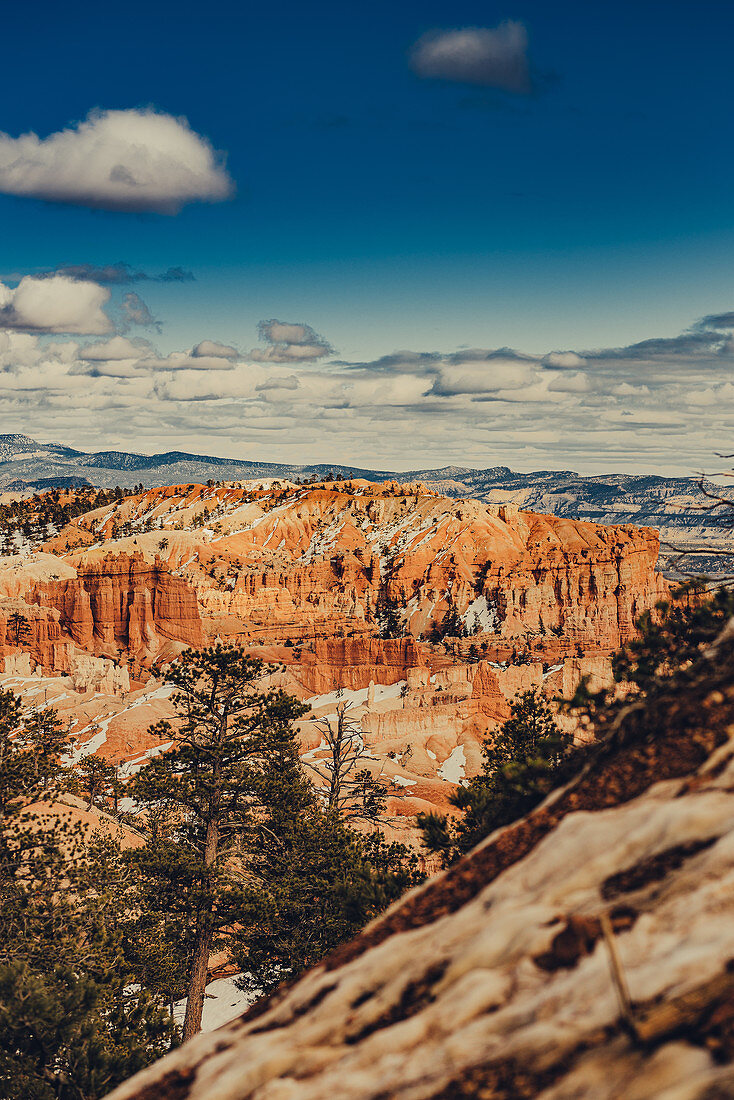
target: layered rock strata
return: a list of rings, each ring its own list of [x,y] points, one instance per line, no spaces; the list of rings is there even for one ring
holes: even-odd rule
[[[183,579],[174,577],[160,561],[149,564],[141,554],[107,556],[78,570],[75,578],[41,583],[31,593],[40,606],[55,609],[59,615],[59,623],[78,647],[91,654],[112,657],[124,652],[138,658],[155,656],[164,640],[176,641],[188,646],[202,646],[204,638],[195,592]]]
[[[655,530],[625,526],[608,527],[519,511],[515,506],[448,500],[417,486],[386,486],[355,482],[313,487],[282,487],[260,490],[231,486],[154,490],[76,521],[67,537],[76,543],[81,531],[98,537],[126,527],[135,534],[117,542],[154,564],[156,553],[196,587],[200,609],[210,633],[266,643],[290,639],[293,643],[357,631],[374,624],[385,601],[393,602],[408,633],[419,638],[453,606],[492,656],[502,659],[522,647],[547,660],[614,650],[633,633],[636,618],[666,593],[667,585],[655,568],[660,545]],[[70,558],[83,567],[106,556],[105,543],[101,548],[79,551]]]

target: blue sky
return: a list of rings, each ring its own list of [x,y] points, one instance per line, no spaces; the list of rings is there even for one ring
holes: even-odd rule
[[[361,454],[384,455],[404,469],[427,461],[600,469],[701,467],[717,447],[731,450],[728,343],[665,364],[626,354],[624,373],[602,354],[646,340],[677,337],[703,316],[734,309],[731,107],[734,78],[730,57],[734,10],[726,3],[489,3],[254,4],[211,2],[204,9],[134,0],[115,10],[84,2],[8,7],[3,14],[5,96],[0,128],[9,138],[0,178],[0,203],[0,277],[12,291],[20,279],[70,266],[124,264],[150,276],[178,267],[194,275],[186,281],[145,279],[113,287],[104,308],[115,327],[148,342],[145,368],[130,368],[137,381],[100,382],[97,404],[84,423],[68,418],[58,370],[17,381],[30,352],[8,349],[3,368],[12,376],[0,411],[14,428],[100,447],[122,442],[119,413],[132,398],[140,413],[127,418],[128,445],[151,450],[162,431],[178,446],[251,456],[359,460]],[[231,195],[183,202],[177,213],[111,208],[85,194],[49,203],[19,178],[17,138],[30,132],[42,139],[82,124],[90,112],[135,110],[179,117],[225,158]],[[386,441],[379,407],[355,406],[312,378],[316,367],[343,387],[346,361],[367,378],[385,375],[375,362],[399,349],[447,357],[477,347],[490,355],[508,346],[540,363],[526,387],[547,384],[548,354],[574,351],[592,385],[550,409],[531,387],[527,404],[473,380],[464,401],[433,409],[435,371],[420,395],[411,381],[391,396],[395,427]],[[330,353],[302,362],[274,403],[269,381],[257,380],[270,405],[230,379],[248,374],[262,319],[297,322],[322,335]],[[527,73],[518,83],[485,67],[476,81],[453,58],[448,76],[416,44],[462,28],[496,35]],[[161,357],[187,351],[206,339],[234,346],[222,394],[200,391],[190,401],[180,392],[188,367],[171,375]],[[24,322],[17,311],[7,331],[32,333],[39,347],[99,336],[103,329]],[[159,323],[130,329],[119,318],[121,296],[132,288]],[[604,415],[603,396],[621,423],[607,447],[598,430]],[[695,408],[719,415],[713,434],[689,420],[691,392]],[[650,415],[623,443],[624,423],[642,405]],[[488,405],[503,432],[483,435]],[[530,417],[535,437],[519,447],[515,429],[527,430]],[[407,453],[405,426],[416,432],[416,453]],[[440,425],[435,442],[424,443],[425,424]],[[610,391],[637,384],[637,395]],[[645,432],[641,459],[632,450]],[[288,430],[288,408],[300,430]]]

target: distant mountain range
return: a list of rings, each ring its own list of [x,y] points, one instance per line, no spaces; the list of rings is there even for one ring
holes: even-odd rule
[[[41,443],[23,434],[0,435],[0,491],[10,492],[90,485],[107,488],[142,483],[145,487],[206,481],[280,477],[288,479],[322,477],[330,473],[373,480],[421,481],[450,497],[472,497],[492,502],[514,502],[524,509],[602,523],[629,523],[660,528],[663,539],[680,546],[701,542],[720,549],[732,545],[731,535],[734,512],[726,508],[710,511],[711,500],[706,493],[718,494],[734,501],[734,489],[722,488],[695,478],[669,478],[652,475],[613,474],[584,477],[573,471],[540,471],[520,474],[503,465],[482,470],[457,466],[401,472],[364,469],[348,465],[270,463],[229,459],[174,451],[151,455],[120,451],[84,452],[58,443]]]

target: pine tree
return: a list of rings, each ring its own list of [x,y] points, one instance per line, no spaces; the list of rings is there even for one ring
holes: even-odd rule
[[[440,622],[434,619],[431,623],[428,634],[428,640],[433,644],[439,644],[445,637],[458,638],[463,638],[467,636],[466,627],[451,597],[449,596],[447,610]]]
[[[145,988],[158,995],[167,1003],[172,1015],[174,1002],[186,997],[195,941],[197,894],[199,872],[196,853],[192,853],[179,843],[180,810],[174,805],[159,804],[148,810],[146,824],[148,837],[146,845],[125,852],[125,859],[136,875],[138,890],[138,906],[126,915],[123,929],[126,954]]]
[[[8,627],[14,637],[15,645],[19,646],[22,638],[27,636],[29,632],[28,619],[18,611],[11,614],[7,622]]]
[[[22,719],[20,699],[10,691],[0,691],[0,830],[18,810],[24,794],[33,788],[33,776],[34,765],[30,752],[22,751],[16,740]]]
[[[376,611],[376,615],[381,637],[385,639],[400,638],[404,634],[403,609],[395,597],[390,596],[384,584],[378,596]]]
[[[69,747],[66,729],[53,708],[48,708],[27,714],[23,712],[21,701],[12,691],[0,691],[0,830],[7,821],[17,816],[21,809],[40,798],[51,796],[55,791],[68,787],[70,782],[70,772],[60,759]]]
[[[420,815],[418,819],[426,848],[442,856],[444,864],[448,865],[467,852],[492,831],[515,820],[529,811],[552,789],[572,742],[571,737],[560,730],[549,706],[535,688],[518,696],[511,704],[511,714],[498,733],[484,743],[482,772],[465,786],[459,786],[451,798],[452,804],[463,813],[455,824],[448,817],[434,814]]]
[[[0,694],[0,1000],[0,1096],[13,1100],[94,1100],[165,1051],[172,1037],[170,1021],[154,998],[134,986],[135,976],[125,962],[118,922],[133,884],[124,874],[117,844],[101,840],[88,843],[83,834],[54,813],[32,812],[27,808],[40,797],[50,800],[62,791],[70,776],[57,755],[64,743],[58,732],[62,728],[53,712],[24,716],[19,701],[6,691]]]
[[[441,638],[447,637],[464,638],[467,632],[463,621],[453,600],[449,597],[449,605],[440,626],[440,632]]]
[[[86,793],[88,800],[88,809],[111,802],[115,811],[122,788],[122,784],[117,774],[117,769],[107,761],[95,755],[87,755],[80,760],[76,766],[75,771],[79,779],[82,789]]]
[[[40,795],[48,791],[54,780],[59,780],[63,775],[64,785],[68,786],[71,780],[71,772],[66,766],[61,764],[61,758],[70,748],[68,727],[59,717],[54,708],[46,707],[26,714],[15,732],[15,747],[26,751],[28,755],[28,763],[32,778],[33,790]]]
[[[133,798],[150,809],[168,806],[179,813],[169,843],[152,854],[146,870],[163,881],[177,879],[186,886],[187,915],[192,925],[184,1040],[200,1031],[209,957],[220,932],[229,924],[238,886],[237,859],[247,842],[259,804],[261,775],[278,741],[293,742],[291,722],[306,710],[294,699],[281,691],[263,691],[260,685],[265,669],[261,661],[248,658],[239,647],[219,645],[200,651],[186,650],[168,675],[176,690],[172,699],[178,718],[152,726],[150,731],[175,745],[172,750],[150,760],[132,783]],[[163,865],[153,866],[159,854]]]
[[[253,847],[231,942],[233,956],[242,972],[241,986],[259,992],[311,966],[348,939],[411,886],[421,880],[415,856],[399,844],[387,844],[377,828],[364,837],[352,831],[336,812],[324,811],[304,777],[294,743],[282,742],[261,775],[261,815],[255,827],[259,840]]]
[[[667,707],[671,690],[684,690],[701,675],[706,663],[706,653],[734,615],[734,591],[723,586],[712,593],[707,591],[705,581],[693,580],[672,593],[672,600],[660,601],[654,609],[644,612],[637,623],[639,634],[614,656],[612,662],[614,685],[595,693],[589,692],[587,678],[582,680],[573,699],[564,703],[564,709],[587,723],[600,740],[618,727],[621,711],[627,712],[626,728],[633,726],[637,718],[654,725],[658,706]]]

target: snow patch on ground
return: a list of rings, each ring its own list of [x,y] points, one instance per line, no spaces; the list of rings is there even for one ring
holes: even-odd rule
[[[365,705],[368,697],[369,687],[360,689],[343,689],[340,696],[334,691],[321,695],[308,698],[304,701],[313,710],[317,710],[327,706],[332,706],[348,702],[354,707]],[[386,685],[374,684],[374,699],[375,703],[399,698],[401,689],[407,682],[403,680],[394,684]]]
[[[330,746],[326,740],[323,738],[317,747],[307,751],[301,755],[301,759],[306,762],[310,762],[320,753],[328,750]]]
[[[564,667],[562,662],[551,666],[543,673],[543,679],[545,680],[554,673],[560,670]]]
[[[202,1021],[202,1032],[209,1032],[229,1022],[246,1011],[257,998],[257,994],[243,992],[236,987],[236,976],[222,978],[209,983],[206,989]],[[186,998],[174,1003],[174,1018],[179,1024],[183,1023],[186,1006]]]
[[[465,778],[466,759],[463,745],[459,745],[454,748],[449,756],[438,769],[438,774],[440,778],[448,782],[457,783],[461,782]]]
[[[173,746],[174,742],[170,742],[151,747],[139,756],[121,764],[118,770],[118,774],[120,778],[126,778],[134,774],[139,771],[147,759],[151,759],[163,752],[167,751]]]
[[[471,602],[461,618],[467,628],[470,632],[478,619],[482,631],[496,631],[500,624],[496,607],[488,602],[485,596],[481,595]]]
[[[107,733],[111,722],[122,715],[154,700],[168,698],[174,693],[175,689],[172,685],[163,685],[143,695],[118,711],[111,712],[104,717],[99,716],[82,729],[75,732],[72,737],[79,743],[81,736],[96,727],[96,731],[90,739],[78,747],[71,755],[69,759],[72,764],[76,764],[84,757],[95,753],[107,741]]]

